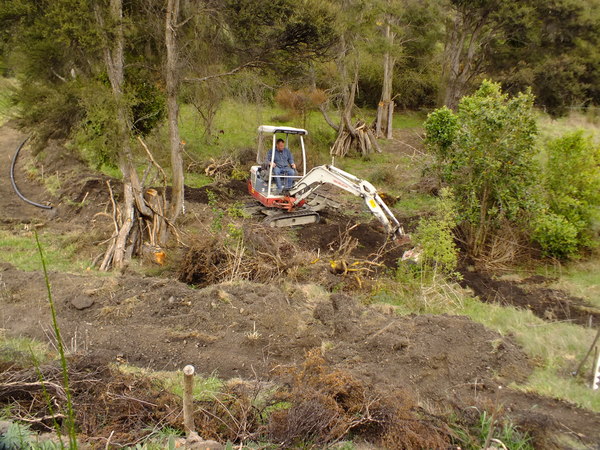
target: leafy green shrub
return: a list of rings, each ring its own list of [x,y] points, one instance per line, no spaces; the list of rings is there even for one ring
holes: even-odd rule
[[[81,90],[81,102],[85,111],[85,116],[80,123],[75,135],[75,139],[82,154],[87,161],[98,169],[104,165],[115,167],[117,163],[117,152],[121,145],[119,138],[119,125],[116,112],[117,108],[111,89],[105,82],[91,83]]]
[[[452,190],[448,188],[443,188],[440,193],[440,198],[438,199],[433,217],[429,218],[422,218],[415,232],[412,237],[413,240],[421,250],[419,261],[419,268],[424,272],[430,271],[439,272],[446,274],[453,274],[456,268],[458,260],[458,250],[454,241],[454,236],[453,231],[456,225],[456,203]]]
[[[533,231],[533,240],[537,242],[540,246],[545,255],[561,258],[568,257],[576,253],[578,248],[577,228],[563,216],[549,212],[544,214],[537,218],[535,227]]]
[[[571,256],[581,247],[591,246],[593,235],[592,228],[594,217],[600,205],[600,146],[595,145],[591,139],[579,131],[551,141],[546,147],[548,159],[545,169],[545,188],[550,211],[549,215],[543,216],[537,220],[534,237],[547,255],[559,257]]]
[[[500,85],[489,81],[484,81],[478,91],[460,101],[457,114],[445,108],[439,109],[430,114],[425,125],[427,132],[427,142],[436,159],[436,168],[444,183],[452,187],[456,196],[460,227],[471,255],[477,257],[484,254],[490,237],[505,223],[511,223],[521,228],[526,228],[528,213],[537,207],[535,189],[538,184],[538,172],[534,157],[536,153],[535,141],[537,130],[533,109],[534,96],[526,92],[513,97],[502,93]]]
[[[34,149],[36,153],[41,150],[49,139],[55,139],[66,138],[81,119],[85,112],[79,102],[78,95],[78,87],[76,82],[63,83],[55,86],[51,86],[32,81],[26,80],[16,92],[13,100],[19,104],[19,114],[24,124],[36,130],[36,140]]]
[[[429,115],[425,124],[426,138],[426,142],[436,153],[439,159],[445,159],[446,153],[455,140],[458,127],[458,118],[450,109],[445,106],[434,111]]]

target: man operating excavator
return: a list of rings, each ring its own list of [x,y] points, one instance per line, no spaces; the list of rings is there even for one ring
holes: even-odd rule
[[[277,188],[280,193],[283,190],[284,184],[286,189],[291,189],[293,184],[293,178],[289,178],[295,175],[296,165],[292,154],[289,149],[285,145],[285,141],[279,138],[276,142],[276,148],[274,158],[271,149],[267,154],[267,158],[266,162],[271,165]]]

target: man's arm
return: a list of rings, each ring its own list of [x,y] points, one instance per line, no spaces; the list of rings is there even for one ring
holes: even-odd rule
[[[265,163],[270,166],[273,167],[275,167],[275,163],[273,162],[272,164],[272,159],[273,153],[272,155],[272,150],[269,150],[267,153],[267,157]]]
[[[290,150],[288,149],[287,148],[288,156],[288,162],[291,167],[295,169],[296,167],[293,156]]]

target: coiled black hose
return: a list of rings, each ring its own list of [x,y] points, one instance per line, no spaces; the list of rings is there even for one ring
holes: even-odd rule
[[[29,137],[28,137],[19,145],[13,157],[10,170],[10,177],[13,189],[20,198],[27,203],[36,207],[49,210],[54,208],[52,206],[40,204],[32,201],[26,198],[19,190],[16,184],[14,176],[14,171],[17,159],[21,150],[27,141],[28,141]]]

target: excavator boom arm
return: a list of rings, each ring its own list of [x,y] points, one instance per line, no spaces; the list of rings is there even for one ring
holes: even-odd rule
[[[297,204],[304,200],[323,185],[328,184],[334,185],[363,199],[369,209],[382,224],[388,233],[401,237],[404,236],[404,232],[400,224],[393,214],[377,193],[376,189],[372,184],[336,167],[328,165],[324,165],[315,167],[302,178],[297,181],[293,189],[290,190],[290,196],[294,198]]]

